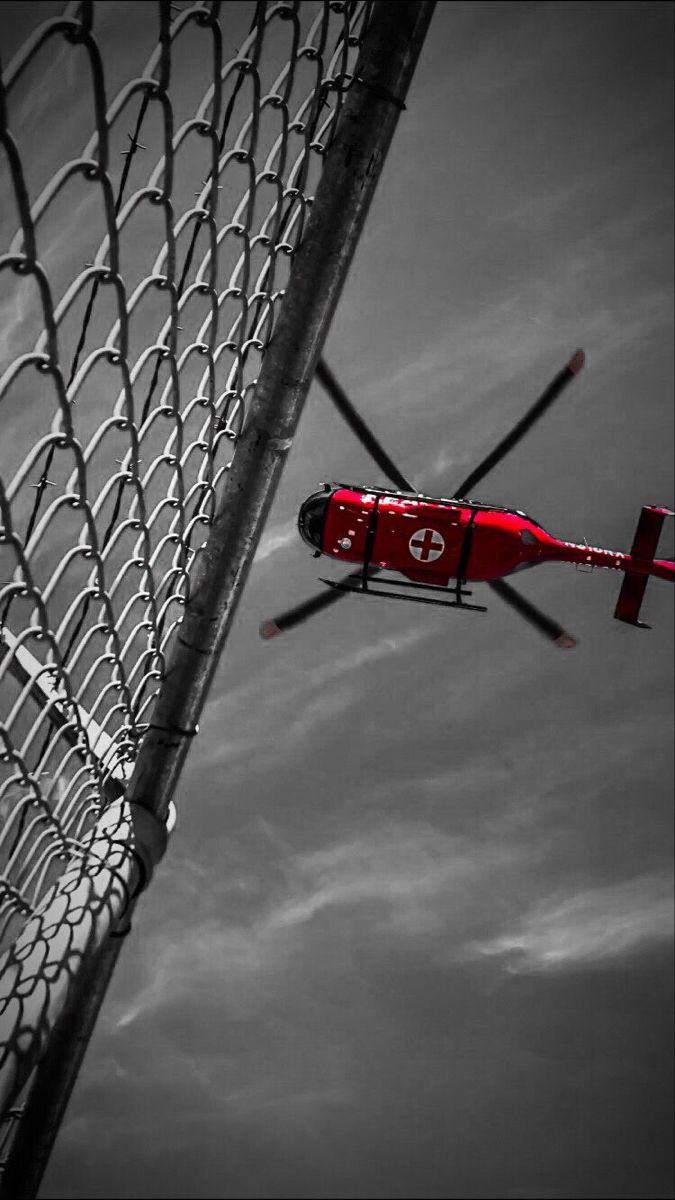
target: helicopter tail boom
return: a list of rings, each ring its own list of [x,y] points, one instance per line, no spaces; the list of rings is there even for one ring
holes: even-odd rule
[[[640,610],[649,577],[652,574],[668,579],[675,580],[675,564],[664,560],[655,560],[655,553],[665,517],[675,515],[670,509],[659,506],[644,506],[641,512],[630,554],[630,560],[635,569],[626,568],[626,572],[614,613],[615,619],[642,628],[651,627],[639,619]]]

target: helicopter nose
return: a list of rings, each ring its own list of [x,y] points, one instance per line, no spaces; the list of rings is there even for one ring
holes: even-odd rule
[[[298,519],[298,527],[303,540],[313,549],[321,551],[324,526],[326,512],[331,493],[325,490],[313,494],[304,501],[300,508]]]

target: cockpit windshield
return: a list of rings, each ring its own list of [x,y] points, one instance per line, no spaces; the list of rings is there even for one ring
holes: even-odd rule
[[[298,521],[299,531],[304,541],[314,549],[321,550],[325,515],[330,493],[325,490],[311,495],[301,506]]]

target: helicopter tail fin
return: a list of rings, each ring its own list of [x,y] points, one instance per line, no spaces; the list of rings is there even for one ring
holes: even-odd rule
[[[636,571],[627,570],[618,599],[614,614],[615,619],[643,628],[651,628],[648,624],[639,619],[639,614],[650,573],[675,580],[675,564],[662,560],[655,560],[655,553],[665,517],[675,515],[672,510],[659,506],[644,506],[641,512],[629,557],[641,568]]]

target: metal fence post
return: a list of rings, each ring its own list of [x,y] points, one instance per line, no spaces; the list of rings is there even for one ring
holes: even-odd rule
[[[435,4],[378,0],[334,139],[328,152],[302,246],[297,254],[274,334],[267,349],[249,413],[201,561],[148,733],[139,754],[127,797],[134,803],[150,807],[160,818],[166,813],[244,584],[316,366],[401,111]]]

